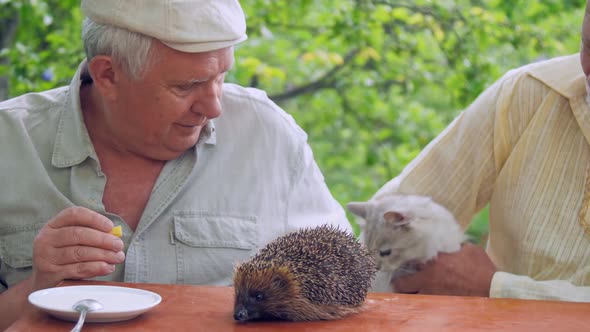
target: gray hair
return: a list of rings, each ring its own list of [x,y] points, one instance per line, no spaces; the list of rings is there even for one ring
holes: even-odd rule
[[[133,79],[139,79],[143,73],[151,64],[150,52],[153,39],[151,37],[114,26],[95,22],[86,17],[83,22],[82,35],[86,56],[89,62],[94,56],[101,55],[107,55],[112,57],[114,62],[122,66]]]

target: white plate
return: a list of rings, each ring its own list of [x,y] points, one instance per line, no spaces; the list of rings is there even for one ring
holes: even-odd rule
[[[91,285],[85,286],[74,286],[58,287],[40,290],[30,294],[28,298],[30,303],[39,308],[58,318],[71,321],[77,321],[79,313],[72,309],[73,304],[82,299],[94,299],[98,301],[104,306],[100,311],[88,312],[86,319],[87,322],[112,322],[132,319],[158,305],[161,301],[161,295],[150,291],[140,289],[124,287]]]

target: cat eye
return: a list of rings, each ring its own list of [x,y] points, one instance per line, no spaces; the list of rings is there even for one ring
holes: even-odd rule
[[[391,254],[391,249],[384,249],[386,250],[381,250],[379,251],[379,255],[382,257],[387,256]]]

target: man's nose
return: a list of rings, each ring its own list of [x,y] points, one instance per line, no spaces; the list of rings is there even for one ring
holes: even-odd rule
[[[203,88],[191,107],[191,111],[205,116],[209,119],[215,118],[219,116],[221,112],[221,107],[222,85],[215,82],[208,82]]]

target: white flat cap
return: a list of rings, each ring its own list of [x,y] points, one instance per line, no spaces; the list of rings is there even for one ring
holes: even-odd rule
[[[108,24],[153,37],[172,48],[184,52],[207,52],[232,46],[247,39],[245,18],[242,8],[237,0],[82,0],[81,7],[83,14],[98,23]]]

